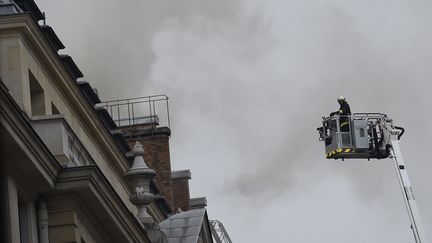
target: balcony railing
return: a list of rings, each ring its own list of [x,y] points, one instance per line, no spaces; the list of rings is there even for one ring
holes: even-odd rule
[[[100,105],[106,109],[118,127],[123,127],[139,125],[152,127],[163,126],[170,128],[169,99],[167,95],[154,95],[150,96],[126,99],[122,99],[102,102]]]
[[[62,115],[49,115],[45,116],[40,116],[32,117],[31,124],[42,140],[51,152],[57,159],[60,164],[64,167],[73,167],[94,164],[94,161],[89,154],[81,142],[66,122]]]

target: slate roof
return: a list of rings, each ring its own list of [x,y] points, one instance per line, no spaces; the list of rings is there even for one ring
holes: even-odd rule
[[[14,0],[15,3],[25,12],[29,12],[31,15],[35,20],[37,22],[40,20],[44,20],[45,18],[44,14],[42,13],[34,1],[35,0]]]
[[[178,213],[174,215],[160,223],[161,230],[166,234],[169,243],[197,243],[198,241],[203,222],[206,212],[206,208],[202,208],[198,209],[189,210],[184,212]]]

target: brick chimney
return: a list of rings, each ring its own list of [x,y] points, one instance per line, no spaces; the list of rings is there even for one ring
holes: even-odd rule
[[[100,102],[95,105],[95,109],[103,110],[112,117],[112,121],[105,124],[109,127],[114,127],[119,131],[110,131],[114,134],[123,135],[131,149],[137,141],[143,145],[144,151],[143,157],[148,167],[157,173],[153,180],[160,192],[160,195],[155,195],[157,199],[163,196],[173,210],[174,202],[171,174],[169,139],[171,134],[170,125],[168,97],[162,94],[160,95],[153,95],[149,96]]]
[[[190,200],[189,183],[189,179],[191,179],[191,174],[190,170],[181,170],[177,171],[174,171],[171,173],[173,190],[174,203],[173,204],[174,208],[173,208],[175,212],[179,207],[182,211],[186,211],[190,209]]]

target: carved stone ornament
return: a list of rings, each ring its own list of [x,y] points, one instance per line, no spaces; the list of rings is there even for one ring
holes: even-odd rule
[[[144,227],[147,233],[147,237],[149,238],[152,243],[167,243],[167,239],[164,233],[160,229],[159,225],[155,223],[152,217],[148,214],[147,209],[148,205],[153,201],[155,196],[151,193],[150,186],[152,179],[156,176],[156,172],[148,167],[145,163],[143,156],[144,152],[143,145],[137,141],[135,144],[132,152],[134,156],[133,166],[126,173],[125,178],[129,181],[133,188],[133,192],[130,196],[129,199],[133,204],[137,206],[138,212],[137,217],[138,219]]]
[[[133,188],[133,192],[130,196],[130,200],[138,209],[138,213],[137,217],[142,224],[148,224],[154,222],[152,217],[148,214],[147,210],[147,206],[152,202],[154,198],[154,194],[150,190],[150,184],[152,180],[156,175],[156,172],[148,167],[145,163],[143,156],[144,152],[143,146],[137,141],[133,149],[134,159],[131,169],[127,171],[125,177],[131,184]]]

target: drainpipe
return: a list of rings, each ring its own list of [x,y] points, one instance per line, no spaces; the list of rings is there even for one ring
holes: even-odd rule
[[[47,205],[45,201],[39,201],[38,205],[37,214],[39,234],[39,243],[49,243],[49,239],[48,222],[48,214]]]

